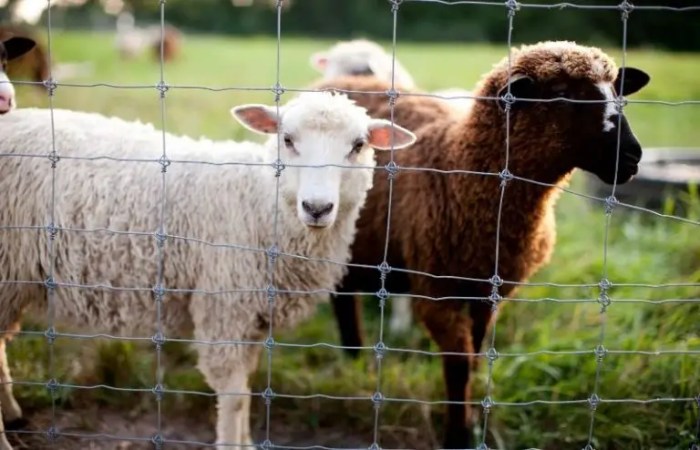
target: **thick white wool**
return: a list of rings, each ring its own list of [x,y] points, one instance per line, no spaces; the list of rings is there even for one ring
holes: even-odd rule
[[[0,330],[10,330],[27,308],[46,312],[46,290],[41,283],[52,273],[58,285],[53,301],[59,331],[66,324],[119,335],[153,336],[157,330],[157,311],[152,290],[160,281],[165,289],[161,319],[165,336],[211,341],[263,340],[271,319],[275,327],[292,326],[313,312],[313,308],[342,278],[359,211],[372,184],[372,169],[346,169],[335,223],[326,229],[308,229],[297,217],[295,206],[281,199],[275,219],[275,202],[278,179],[269,163],[277,156],[277,138],[274,134],[265,145],[192,139],[163,133],[152,126],[83,112],[54,110],[55,149],[61,159],[56,163],[54,186],[50,159],[46,158],[52,149],[51,118],[49,110],[21,109],[0,118],[0,227],[0,279],[6,283],[0,293]],[[282,109],[285,127],[295,125],[354,132],[368,129],[366,113],[343,96],[324,95],[303,96]],[[259,346],[198,345],[199,367],[215,392],[247,392],[247,373],[254,370]],[[218,442],[234,439],[249,441],[245,397],[219,397]],[[270,279],[265,250],[276,244],[280,253]],[[156,235],[162,219],[167,238],[162,249],[164,263],[161,269]],[[267,288],[271,286],[291,293],[277,293],[274,311],[270,317]],[[53,268],[46,227],[51,223],[58,228],[53,243]],[[374,166],[373,151],[364,150],[359,165]],[[163,177],[160,160],[165,142],[169,164]],[[293,168],[286,168],[279,179],[282,186],[288,173]],[[0,402],[8,403],[8,392],[0,392]],[[230,164],[234,162],[259,164],[253,167]],[[204,165],[182,161],[207,161]]]

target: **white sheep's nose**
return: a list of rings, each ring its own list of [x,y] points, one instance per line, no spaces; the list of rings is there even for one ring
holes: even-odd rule
[[[319,201],[321,202],[307,201],[302,201],[302,207],[305,212],[314,219],[317,220],[331,213],[335,205],[331,202]]]
[[[15,94],[13,85],[11,83],[4,72],[0,71],[0,114],[4,114],[10,111],[14,106],[14,98]]]
[[[0,92],[0,114],[4,114],[8,112],[12,109],[13,105],[13,97],[14,96],[9,93],[2,92],[1,94]]]

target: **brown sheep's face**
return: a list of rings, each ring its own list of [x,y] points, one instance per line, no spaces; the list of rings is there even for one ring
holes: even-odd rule
[[[35,44],[33,40],[21,37],[11,37],[0,41],[0,61],[1,65],[0,76],[0,115],[7,113],[16,107],[15,94],[14,88],[6,73],[8,61],[12,60],[24,54],[34,48]]]
[[[547,102],[517,101],[512,106],[514,112],[527,109],[545,123],[549,123],[548,134],[557,139],[567,165],[580,168],[594,174],[607,184],[622,184],[627,182],[638,172],[638,164],[642,156],[642,149],[624,114],[619,114],[615,102],[619,92],[625,97],[638,91],[648,84],[650,77],[645,72],[628,66],[625,70],[623,83],[621,69],[613,83],[592,83],[588,80],[556,80],[546,83],[538,82],[527,76],[515,75],[510,79],[511,94],[518,99],[547,99]],[[507,85],[499,92],[499,96],[506,95]],[[569,99],[574,101],[562,101],[557,98]]]

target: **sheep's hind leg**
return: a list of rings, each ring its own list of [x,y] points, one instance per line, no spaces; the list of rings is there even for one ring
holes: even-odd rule
[[[11,446],[7,440],[4,427],[1,419],[0,421],[0,450],[13,450]]]
[[[450,402],[447,407],[447,413],[443,444],[444,448],[448,449],[473,448],[471,405],[466,404],[471,398],[470,385],[470,367],[474,361],[471,355],[443,355],[443,375],[446,387],[447,398]],[[422,300],[414,300],[414,313],[425,325],[442,352],[459,353],[474,353],[471,335],[471,320],[461,312],[465,303],[457,301],[443,301],[437,302]]]
[[[6,338],[0,338],[0,409],[2,413],[2,417],[5,422],[8,429],[20,429],[26,425],[26,421],[22,416],[22,411],[19,405],[13,395],[13,386],[6,351]]]

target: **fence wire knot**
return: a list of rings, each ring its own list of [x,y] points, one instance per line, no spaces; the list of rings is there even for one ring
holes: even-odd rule
[[[373,443],[369,446],[368,450],[381,450],[381,448],[377,443]]]
[[[157,350],[160,350],[165,343],[166,339],[162,332],[158,331],[151,337],[151,341],[156,345]]]
[[[501,180],[501,187],[505,186],[506,183],[512,180],[513,180],[514,176],[508,169],[504,169],[499,173],[499,177]]]
[[[503,285],[503,279],[498,275],[493,275],[489,280],[492,286],[495,287],[499,287]]]
[[[379,299],[380,308],[384,308],[386,303],[387,298],[389,297],[389,293],[385,288],[381,288],[376,294]]]
[[[46,431],[46,435],[47,439],[51,442],[55,441],[60,435],[58,428],[54,426],[50,426]]]
[[[165,98],[166,93],[169,89],[170,88],[168,84],[161,80],[157,83],[155,87],[159,92],[160,99],[161,98]]]
[[[494,403],[491,398],[490,396],[486,396],[481,402],[485,414],[489,414],[494,405]]]
[[[486,355],[490,363],[492,363],[499,358],[499,354],[495,348],[491,347],[487,351]]]
[[[501,101],[503,104],[502,108],[507,114],[511,109],[512,105],[514,104],[516,99],[514,95],[512,93],[508,92],[507,93],[500,97]]]
[[[395,178],[395,177],[398,172],[398,166],[394,161],[390,161],[389,163],[384,166],[385,169],[388,173],[388,179],[391,180]]]
[[[388,90],[387,89],[386,94],[389,98],[389,103],[390,107],[396,106],[396,102],[399,96],[399,92],[392,88]]]
[[[54,277],[48,276],[44,282],[44,285],[48,290],[52,290],[56,289],[57,285],[57,284],[53,278]]]
[[[515,0],[506,0],[505,5],[508,10],[508,16],[510,17],[514,16],[515,12],[519,10],[520,8],[520,4]]]
[[[476,449],[477,450],[489,450],[489,449],[488,445],[482,442],[481,445],[480,443]]]
[[[634,5],[628,1],[627,0],[623,0],[618,6],[618,8],[621,12],[622,16],[622,20],[626,20],[629,18],[629,14],[633,11],[634,7]]]
[[[161,449],[164,443],[164,439],[161,434],[157,434],[153,436],[152,435],[151,441],[154,445],[156,449]],[[160,0],[164,2],[166,0]]]
[[[269,336],[264,340],[263,345],[263,346],[267,351],[272,350],[276,343],[273,337]]]
[[[393,12],[397,12],[401,3],[404,1],[402,0],[389,0],[389,1],[391,4],[391,11]]]
[[[273,391],[270,387],[267,387],[262,393],[262,397],[264,400],[266,405],[270,405],[271,402],[275,395]]]
[[[388,263],[388,262],[385,261],[378,265],[378,269],[382,275],[386,275],[387,274],[391,271],[391,267]]]
[[[57,164],[60,160],[60,156],[57,154],[55,150],[52,150],[47,156],[48,159],[51,163],[51,168],[54,169],[56,168]]]
[[[378,342],[378,343],[374,345],[374,350],[376,357],[377,360],[381,360],[386,352],[386,345],[382,342]]]
[[[266,291],[268,299],[268,302],[273,303],[274,303],[276,297],[278,292],[276,287],[271,284],[267,286]]]
[[[275,95],[275,101],[276,103],[280,101],[281,96],[285,93],[285,89],[278,83],[277,83],[271,88],[271,92]]]
[[[587,444],[584,448],[583,450],[595,450],[595,449],[591,444]]]
[[[375,408],[379,408],[384,400],[384,395],[380,392],[376,392],[372,395],[371,400],[373,403]]]
[[[49,344],[53,344],[57,338],[57,334],[55,328],[51,325],[44,333],[44,335],[47,340]]]
[[[45,80],[42,82],[43,86],[47,89],[48,93],[49,96],[53,96],[58,86],[58,83],[52,78],[48,78],[50,79]]]
[[[606,291],[612,287],[612,284],[607,278],[603,278],[599,283],[599,287],[602,291]]]
[[[51,241],[55,240],[58,230],[54,223],[49,223],[46,227],[46,231],[48,232],[49,238]]]
[[[171,161],[164,155],[162,155],[158,160],[158,162],[161,166],[161,173],[165,173],[167,172],[167,168],[171,165]]]
[[[276,159],[271,165],[274,170],[275,168],[275,177],[280,177],[281,173],[285,169],[285,165],[283,163],[280,159]]]
[[[157,401],[159,402],[162,400],[164,393],[164,388],[162,384],[158,383],[159,384],[156,384],[152,390],[152,392],[155,396]]]
[[[162,301],[163,297],[164,297],[165,289],[162,284],[157,284],[153,287],[152,291],[153,291],[156,302],[158,302]]]
[[[156,243],[159,248],[163,248],[164,245],[166,241],[167,237],[163,232],[159,230],[154,233],[154,236],[156,240]]]
[[[594,350],[595,355],[598,362],[601,362],[607,354],[607,350],[602,344],[597,346]]]
[[[610,195],[612,196],[608,196],[605,200],[605,214],[608,215],[612,214],[613,211],[615,207],[619,202],[618,201],[614,195]]]
[[[261,444],[262,449],[264,450],[268,450],[272,448],[273,446],[272,442],[268,439],[265,439]],[[283,0],[279,0],[280,2]]]
[[[274,264],[279,256],[280,254],[279,250],[277,246],[277,245],[274,244],[266,250],[266,255],[270,262]]]
[[[628,104],[628,100],[622,95],[617,95],[613,101],[615,106],[617,114],[622,114],[623,110]]]
[[[53,378],[49,380],[48,381],[45,385],[50,394],[54,394],[58,389],[59,388],[59,384],[56,379]]]
[[[498,293],[498,291],[496,287],[494,287],[491,293],[488,298],[492,305],[492,311],[495,311],[502,300],[502,296]]]
[[[594,392],[588,400],[589,406],[591,410],[595,411],[600,403],[600,397],[596,394]]]
[[[601,292],[597,300],[598,302],[601,306],[601,313],[605,312],[608,307],[609,307],[611,303],[611,299],[606,292]]]

